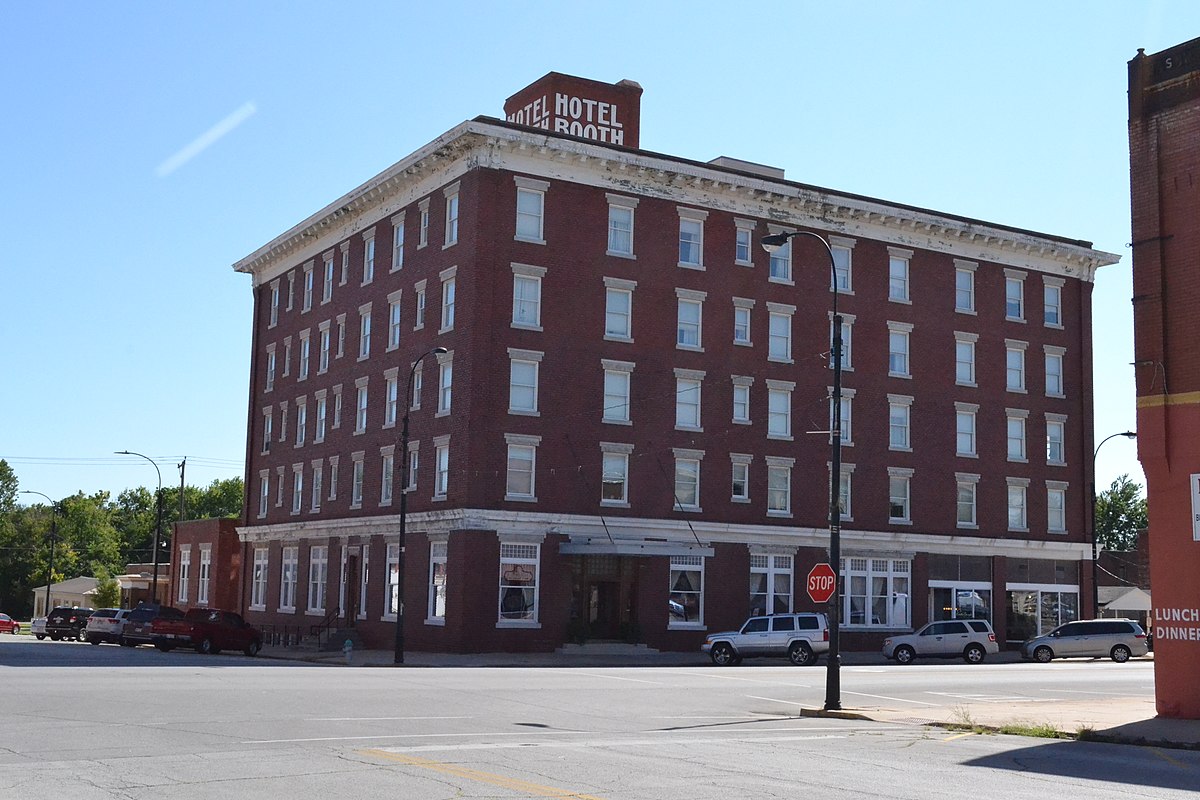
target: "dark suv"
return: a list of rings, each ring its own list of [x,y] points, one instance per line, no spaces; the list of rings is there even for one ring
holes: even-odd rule
[[[47,617],[45,633],[53,640],[72,639],[79,641],[83,641],[85,637],[84,631],[93,609],[87,608],[55,607]]]
[[[183,612],[173,607],[154,604],[142,604],[131,610],[126,620],[121,643],[125,646],[135,646],[143,644],[152,644],[151,635],[152,622],[155,618],[180,619],[184,616]]]

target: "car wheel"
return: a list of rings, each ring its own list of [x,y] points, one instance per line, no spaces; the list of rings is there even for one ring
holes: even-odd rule
[[[45,639],[47,635],[43,634],[36,634],[36,638],[40,641]]]
[[[1126,645],[1115,645],[1111,651],[1111,658],[1114,662],[1121,663],[1128,661],[1131,656],[1131,651]]]
[[[15,625],[12,630],[12,633],[15,635],[19,634],[21,629],[19,625]]]
[[[62,638],[61,635],[57,634],[50,634],[50,637],[52,641],[58,641]]]
[[[1053,653],[1050,647],[1042,645],[1035,649],[1034,654],[1035,660],[1041,663],[1049,663],[1053,657]]]
[[[118,642],[121,647],[131,647],[135,646],[133,642],[128,641],[124,636],[120,636]]]
[[[209,638],[205,638],[195,645],[196,652],[202,654],[212,654],[214,651],[211,640]]]
[[[964,650],[964,659],[967,663],[976,664],[983,662],[986,656],[986,652],[983,647],[977,644],[971,644]]]
[[[901,645],[895,649],[893,657],[899,664],[908,664],[912,663],[916,656],[915,650],[910,645]]]
[[[169,652],[174,649],[174,645],[163,643],[154,643],[155,648],[162,652]]]
[[[260,642],[256,641],[252,641],[243,651],[245,655],[252,657],[256,656],[260,652],[261,646]]]
[[[789,647],[788,654],[788,658],[793,665],[800,666],[810,665],[813,660],[813,653],[811,648],[806,642],[795,642]]]
[[[727,643],[722,642],[717,644],[712,648],[710,656],[713,663],[719,666],[727,666],[734,665],[739,660],[732,646]]]
[[[85,634],[83,638],[86,641],[94,645],[98,645],[102,642],[99,637],[92,637]]]
[[[76,641],[81,642],[85,642],[89,641],[88,635],[82,630],[76,633],[74,637]]]

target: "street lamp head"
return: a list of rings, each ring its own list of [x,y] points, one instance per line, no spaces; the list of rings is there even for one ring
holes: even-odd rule
[[[445,354],[449,352],[447,348],[442,346],[439,346],[432,349],[429,353],[436,355],[441,355]]]
[[[1137,433],[1132,431],[1124,431],[1120,435],[1128,439],[1137,439]]]
[[[770,253],[773,253],[785,245],[790,237],[790,235],[785,233],[780,233],[776,234],[771,234],[766,236],[761,239],[761,244],[764,250]]]
[[[114,451],[114,454],[118,454],[127,455],[131,454],[131,452],[127,450],[124,450],[120,451]]]

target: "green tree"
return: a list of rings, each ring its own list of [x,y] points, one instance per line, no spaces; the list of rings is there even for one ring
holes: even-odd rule
[[[1126,473],[1114,480],[1109,488],[1098,495],[1095,510],[1097,539],[1104,550],[1127,551],[1136,547],[1137,533],[1148,526],[1147,505],[1141,485],[1132,481]]]
[[[97,608],[115,608],[120,606],[120,585],[107,569],[102,567],[97,570],[98,585],[95,590],[94,603]]]

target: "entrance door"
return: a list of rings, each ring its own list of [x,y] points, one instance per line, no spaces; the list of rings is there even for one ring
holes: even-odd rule
[[[359,610],[359,600],[358,593],[359,587],[358,574],[358,556],[354,554],[347,557],[346,568],[343,579],[346,583],[345,587],[346,605],[344,611],[344,625],[348,628],[354,627]]]
[[[619,605],[620,583],[616,581],[590,581],[587,590],[587,615],[590,637],[596,639],[619,639],[620,612]]]

